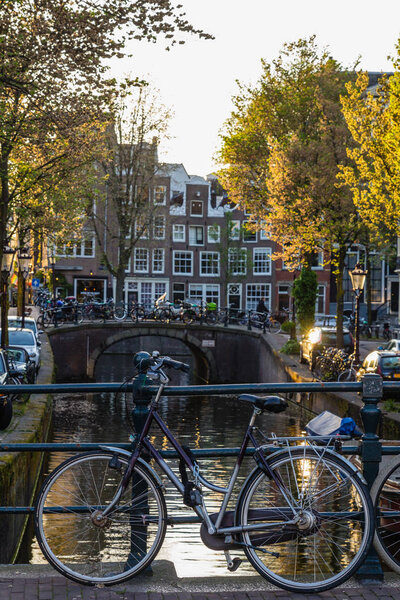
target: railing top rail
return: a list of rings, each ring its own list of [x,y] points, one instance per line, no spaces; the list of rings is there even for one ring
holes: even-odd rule
[[[164,390],[163,395],[168,396],[191,396],[214,395],[228,395],[246,393],[274,393],[303,392],[362,392],[362,382],[316,382],[292,383],[256,383],[203,385],[175,386],[170,386]],[[127,383],[115,383],[37,384],[24,384],[18,386],[18,393],[41,394],[72,393],[91,393],[133,391],[133,382]],[[383,382],[383,390],[400,391],[400,383]],[[0,387],[0,393],[16,393],[16,385],[5,385]],[[146,388],[153,394],[157,393],[158,386],[150,386]]]

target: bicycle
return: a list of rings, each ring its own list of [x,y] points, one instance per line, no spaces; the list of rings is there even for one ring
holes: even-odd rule
[[[357,372],[355,368],[354,367],[355,355],[353,354],[348,357],[346,368],[340,373],[339,373],[337,381],[341,382],[357,381]]]
[[[158,412],[158,404],[169,378],[165,371],[170,368],[188,372],[189,366],[156,353],[139,352],[135,355],[134,362],[144,386],[150,378],[159,382],[158,391],[150,405],[142,432],[136,436],[132,452],[105,445],[99,450],[78,455],[64,461],[44,481],[35,508],[35,531],[40,546],[47,560],[61,573],[76,582],[89,585],[111,585],[125,581],[145,570],[160,551],[169,520],[160,477],[149,464],[150,457],[182,496],[185,505],[191,507],[201,520],[201,540],[210,548],[224,551],[229,571],[235,571],[242,560],[231,557],[231,550],[242,550],[252,565],[265,579],[286,590],[300,592],[318,592],[339,585],[352,575],[364,560],[372,539],[374,518],[371,499],[366,486],[356,468],[327,445],[322,445],[320,437],[282,438],[264,436],[255,425],[256,417],[263,412],[280,413],[286,409],[288,402],[277,396],[259,397],[244,393],[238,398],[253,408],[237,460],[227,485],[223,487],[205,479],[191,451],[176,440]],[[179,455],[181,480],[171,469],[151,442],[148,433],[154,421]],[[248,444],[254,445],[255,467],[241,487],[234,510],[227,509]],[[209,514],[206,507],[204,489],[222,495],[219,513]],[[275,449],[270,456],[266,454],[272,443]]]

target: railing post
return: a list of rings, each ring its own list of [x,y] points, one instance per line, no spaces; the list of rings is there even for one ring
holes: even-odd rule
[[[229,315],[229,309],[227,306],[225,310],[224,321],[224,327],[228,327]]]
[[[53,317],[54,324],[54,327],[58,327],[58,309],[56,306],[53,310],[54,319]]]
[[[248,315],[247,330],[252,330],[251,319],[251,310],[248,310]]]
[[[381,417],[381,410],[377,407],[383,396],[383,385],[381,376],[376,374],[367,374],[362,378],[363,392],[362,391],[364,405],[360,412],[364,427],[365,434],[362,436],[361,451],[361,455],[363,467],[363,474],[370,490],[379,472],[379,466],[382,459],[382,446],[377,433]],[[366,559],[356,575],[357,579],[365,582],[379,582],[383,581],[383,573],[379,559],[372,545],[368,552]]]
[[[131,541],[130,552],[128,560],[131,563],[139,562],[147,552],[147,528],[146,524],[140,525],[141,515],[148,514],[149,509],[147,496],[148,486],[144,479],[134,472],[131,481],[132,491],[133,507],[130,513],[131,523]],[[152,383],[145,373],[139,373],[133,382],[133,398],[134,406],[132,412],[132,418],[136,434],[136,439],[140,435],[146,420],[149,410],[149,405],[153,394],[148,390],[148,385]],[[135,498],[141,498],[141,501],[135,503]],[[142,453],[143,459],[150,458]],[[147,572],[151,572],[151,567],[149,567]],[[135,439],[132,444],[135,445]]]
[[[75,304],[74,309],[74,320],[75,324],[78,324],[78,304]]]

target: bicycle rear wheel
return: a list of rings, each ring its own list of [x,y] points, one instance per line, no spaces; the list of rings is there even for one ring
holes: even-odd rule
[[[376,527],[374,541],[374,545],[378,554],[385,563],[395,572],[400,573],[400,486],[400,456],[392,456],[379,474],[374,483],[371,490],[371,495],[373,500],[376,513]]]
[[[284,452],[271,458],[269,463],[273,471],[282,481],[286,489],[286,497],[278,488],[277,484],[259,467],[250,475],[241,492],[236,515],[237,525],[265,524],[265,528],[242,533],[241,540],[246,554],[251,564],[261,575],[274,584],[284,589],[295,592],[319,592],[339,585],[348,579],[358,568],[365,558],[373,536],[373,508],[368,489],[345,461],[331,453],[322,456],[324,451],[303,447]],[[296,523],[290,523],[294,516],[298,519]]]
[[[338,375],[338,382],[348,382],[346,381],[352,382],[356,381],[356,372],[352,367],[351,369],[347,369]]]
[[[120,303],[115,306],[114,313],[114,319],[117,321],[122,321],[126,318],[127,314],[125,307],[123,303]]]
[[[280,331],[281,327],[281,326],[280,322],[273,318],[272,317],[269,321],[268,327],[270,332],[273,333],[277,333]]]
[[[117,491],[127,466],[127,458],[108,451],[97,451],[72,457],[61,464],[46,479],[40,492],[35,511],[35,530],[39,545],[46,558],[60,573],[76,582],[88,585],[104,584],[111,585],[122,582],[139,573],[149,565],[159,551],[165,535],[167,513],[164,499],[159,485],[149,470],[140,464],[136,465],[129,484],[118,504],[106,518],[101,518],[101,511],[109,504]]]

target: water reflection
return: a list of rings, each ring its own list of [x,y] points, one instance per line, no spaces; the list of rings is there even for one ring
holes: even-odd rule
[[[193,449],[216,447],[239,447],[251,413],[249,406],[231,398],[217,397],[164,398],[160,402],[160,414],[179,441]],[[132,429],[128,418],[132,402],[131,396],[122,392],[117,394],[59,396],[55,398],[53,442],[127,442]],[[200,524],[181,524],[168,529],[163,547],[158,557],[173,561],[179,576],[202,575],[223,575],[226,565],[223,553],[214,552],[203,545],[199,535]],[[101,358],[97,366],[97,381],[120,381],[132,373],[132,353],[117,352],[119,354],[108,354]],[[283,413],[276,415],[261,415],[258,424],[264,432],[274,431],[278,435],[298,435],[301,431],[302,422],[296,406]],[[201,473],[207,479],[220,486],[226,486],[235,458],[200,458]],[[166,499],[169,515],[194,515],[192,511],[184,506],[174,487],[166,481]],[[206,505],[210,512],[217,512],[223,497],[213,492],[207,492]],[[159,448],[168,449],[167,442],[155,426],[151,432],[151,440]],[[49,458],[48,472],[67,457],[66,453],[53,453]],[[254,460],[247,458],[237,484],[240,484],[254,466]],[[194,363],[187,351],[179,347],[178,357],[169,350],[169,355],[184,361]],[[35,540],[32,547],[32,562],[45,562]],[[174,385],[184,385],[190,383],[187,375],[174,372]],[[255,572],[247,563],[243,563],[237,574]],[[170,461],[170,465],[179,477],[178,461]]]

